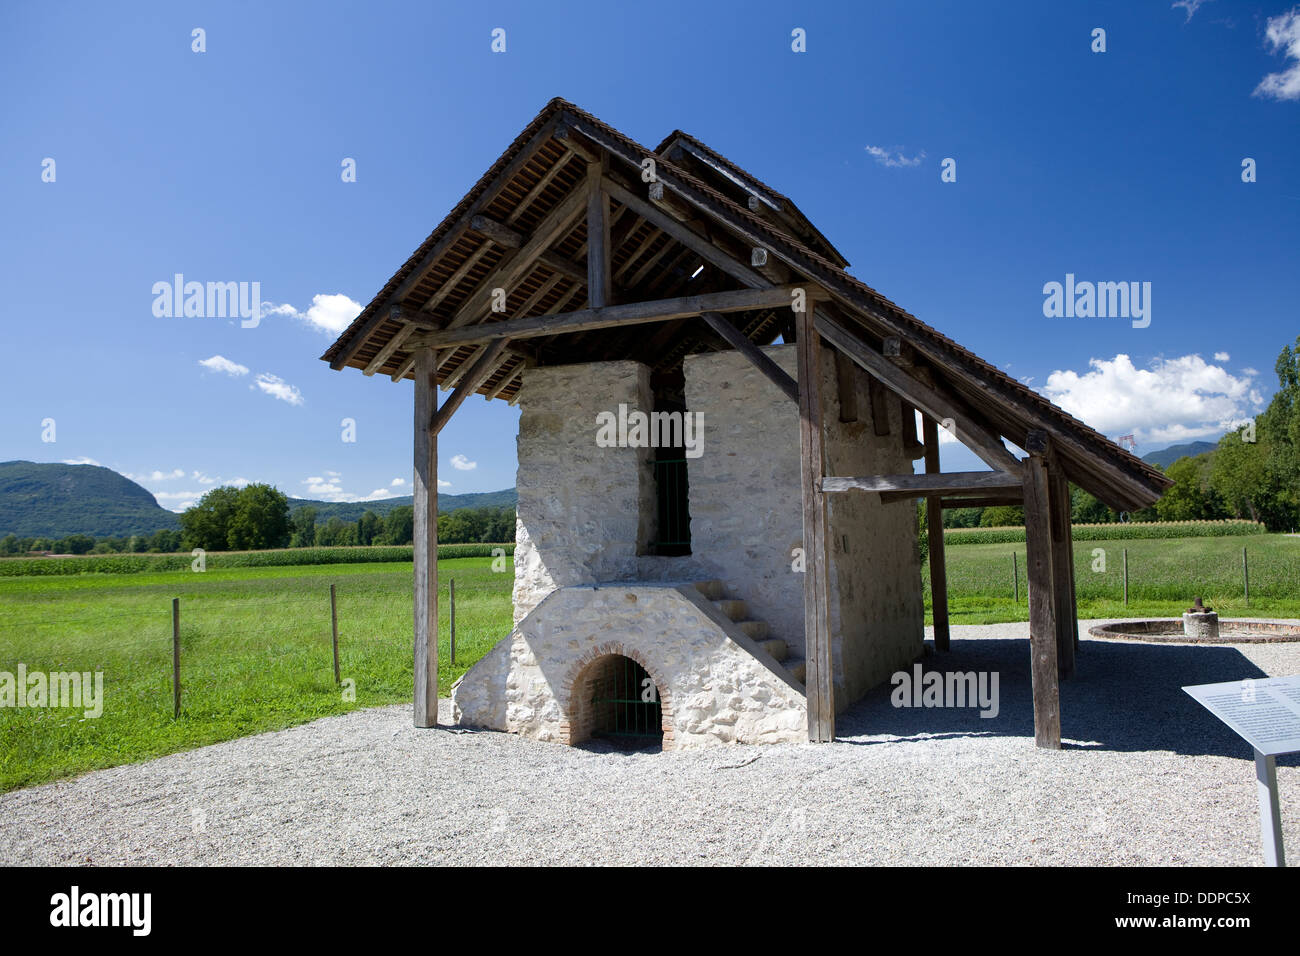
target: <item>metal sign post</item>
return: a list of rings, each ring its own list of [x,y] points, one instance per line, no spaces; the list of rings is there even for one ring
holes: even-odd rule
[[[1245,680],[1183,687],[1185,691],[1251,745],[1254,749],[1263,851],[1266,865],[1282,867],[1285,863],[1275,758],[1279,755],[1300,752],[1300,675],[1287,677]]]

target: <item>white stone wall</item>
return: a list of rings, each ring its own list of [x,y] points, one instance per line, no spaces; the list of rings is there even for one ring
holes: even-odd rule
[[[544,741],[570,743],[571,690],[584,667],[603,654],[616,653],[636,658],[656,682],[668,730],[663,744],[666,750],[726,744],[806,741],[806,704],[803,692],[779,667],[766,662],[753,644],[691,587],[640,584],[568,587],[551,592],[514,630],[461,678],[452,691],[455,718],[458,724],[513,732]]]
[[[723,581],[729,595],[745,600],[754,616],[767,621],[774,636],[785,640],[793,656],[804,656],[803,574],[791,571],[792,549],[803,546],[798,407],[743,356],[729,350],[685,358],[687,409],[705,413],[705,451],[689,468],[693,558],[711,576]],[[831,614],[837,709],[841,709],[922,653],[923,614],[914,507],[909,501],[882,505],[877,495],[849,492],[830,496],[828,512]],[[872,426],[868,377],[855,367],[857,422],[841,422],[834,354],[828,347],[822,353],[823,414],[828,474],[853,475],[910,473],[914,468],[902,451],[899,400],[889,395],[890,435],[877,437]],[[797,351],[791,346],[768,346],[764,352],[797,379]]]
[[[514,619],[517,624],[554,588],[614,579],[635,579],[639,545],[650,538],[654,492],[650,449],[597,447],[597,416],[602,411],[617,412],[620,402],[632,408],[650,409],[652,400],[647,367],[633,361],[532,368],[524,372],[517,448],[518,456],[517,489],[518,493],[514,596]]]

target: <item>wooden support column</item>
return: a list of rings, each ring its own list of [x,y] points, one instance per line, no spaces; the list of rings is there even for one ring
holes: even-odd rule
[[[1070,514],[1068,482],[1058,463],[1054,462],[1050,473],[1051,527],[1053,566],[1054,608],[1057,630],[1057,663],[1059,676],[1064,680],[1074,673],[1077,624],[1075,617],[1075,592],[1072,568]]]
[[[437,438],[430,426],[436,410],[437,398],[435,349],[422,347],[415,354],[413,533],[414,596],[414,725],[419,728],[437,727],[438,718],[438,679],[437,492]]]
[[[1024,505],[1026,528],[1026,561],[1029,586],[1031,672],[1036,746],[1060,750],[1061,731],[1057,661],[1057,632],[1054,611],[1053,559],[1051,541],[1050,484],[1046,461],[1047,437],[1043,431],[1030,431],[1025,445],[1028,455],[1024,461]]]
[[[609,304],[611,287],[610,262],[609,197],[601,188],[598,173],[589,177],[587,211],[587,276],[588,298],[591,308],[598,309]]]
[[[943,531],[943,511],[940,495],[927,496],[927,517],[933,625],[935,650],[945,651],[949,650],[950,634],[946,582],[946,570]],[[939,474],[940,466],[937,422],[926,416],[923,421],[923,428],[925,451],[925,469],[927,474]]]
[[[809,296],[804,311],[795,314],[797,345],[801,451],[803,538],[805,565],[804,593],[807,720],[810,742],[831,742],[834,738],[834,709],[832,658],[829,629],[828,568],[826,541],[826,504],[819,485],[824,473],[820,336],[815,329],[812,300]]]

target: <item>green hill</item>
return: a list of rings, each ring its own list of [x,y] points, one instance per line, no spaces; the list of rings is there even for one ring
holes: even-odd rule
[[[317,524],[323,523],[336,516],[342,520],[350,522],[358,520],[367,509],[382,517],[398,506],[413,506],[413,497],[407,496],[363,502],[326,502],[295,498],[288,499],[291,512],[307,505],[317,510]],[[517,500],[516,490],[512,489],[484,493],[438,494],[439,513],[448,513],[462,508],[505,507],[515,507]]]
[[[61,537],[77,533],[100,537],[150,534],[161,529],[179,528],[178,516],[160,506],[152,494],[138,484],[110,469],[101,466],[10,461],[0,463],[0,536],[12,533],[19,537]]]
[[[0,538],[10,533],[20,537],[60,538],[74,533],[99,537],[122,537],[136,534],[147,535],[161,529],[178,529],[179,515],[161,507],[149,491],[119,473],[102,466],[14,461],[0,463]],[[348,503],[289,498],[290,510],[308,506],[316,508],[318,524],[336,516],[348,522],[356,521],[367,509],[383,516],[396,507],[412,505],[411,495],[369,502]],[[463,508],[515,506],[517,495],[513,488],[495,492],[438,495],[439,512],[450,512]]]
[[[1174,445],[1160,450],[1154,451],[1142,456],[1142,461],[1162,468],[1166,468],[1175,461],[1183,457],[1193,457],[1213,451],[1218,447],[1216,442],[1195,441],[1189,443]]]

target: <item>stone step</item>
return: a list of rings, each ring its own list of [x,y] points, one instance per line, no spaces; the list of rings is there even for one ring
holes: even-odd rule
[[[698,591],[710,600],[718,600],[724,598],[725,592],[725,587],[722,581],[718,580],[707,580],[703,581],[695,582],[694,585]]]
[[[788,654],[788,649],[785,641],[779,638],[769,638],[758,642],[760,647],[778,662],[784,661]]]
[[[761,642],[767,638],[770,632],[770,626],[766,621],[755,619],[737,621],[737,626],[749,637],[754,640]]]
[[[720,611],[734,622],[738,622],[746,619],[748,615],[748,610],[744,601],[735,599],[714,599],[712,602]]]
[[[783,663],[784,667],[797,682],[801,684],[806,683],[806,661],[802,658],[787,658]]]

